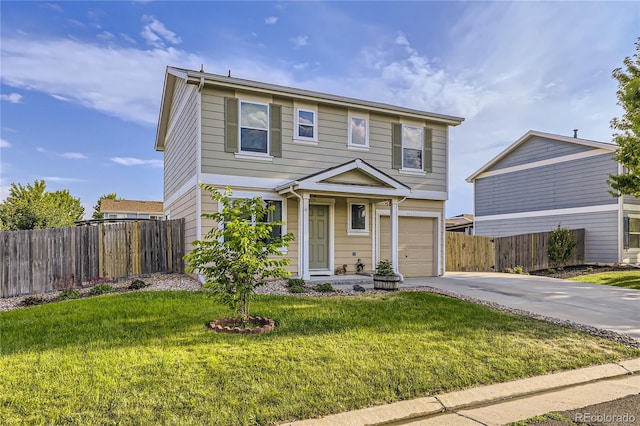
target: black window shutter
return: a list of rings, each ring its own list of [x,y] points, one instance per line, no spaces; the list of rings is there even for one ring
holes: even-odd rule
[[[282,120],[281,105],[275,104],[270,104],[269,108],[270,132],[269,136],[270,138],[270,155],[277,157],[282,157]]]
[[[402,168],[402,125],[399,123],[392,123],[392,168],[398,170]]]
[[[432,155],[432,139],[433,135],[432,133],[432,129],[428,128],[424,128],[424,149],[423,156],[424,168],[425,172],[431,173],[432,171],[433,156]]]
[[[630,243],[630,217],[626,216],[622,219],[624,219],[623,238],[623,245],[625,250],[629,249]]]
[[[224,148],[225,152],[232,152],[234,153],[239,151],[238,142],[238,124],[239,120],[238,117],[239,113],[238,108],[238,100],[235,98],[225,98],[225,106],[224,110],[225,128]]]

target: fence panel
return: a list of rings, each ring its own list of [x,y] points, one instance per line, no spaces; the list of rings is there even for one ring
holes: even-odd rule
[[[554,266],[550,261],[548,256],[549,238],[552,232],[546,232],[542,233],[534,233],[494,238],[495,244],[495,249],[496,271],[502,271],[508,268],[512,269],[517,266],[521,266],[524,271],[531,271],[543,269],[548,269]],[[574,255],[567,261],[566,266],[584,264],[585,232],[584,228],[583,229],[572,230],[576,243]]]
[[[0,297],[7,297],[48,292],[64,286],[79,285],[100,277],[110,279],[156,272],[184,273],[184,219],[164,221],[134,221],[112,224],[97,224],[66,228],[0,232]]]
[[[493,237],[476,236],[455,232],[446,232],[446,271],[465,271],[469,272],[492,271],[495,264],[495,251]]]

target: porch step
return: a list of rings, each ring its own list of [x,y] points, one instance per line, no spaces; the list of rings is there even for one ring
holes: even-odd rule
[[[372,276],[360,275],[335,275],[331,276],[314,276],[307,280],[307,283],[315,285],[316,284],[327,282],[331,283],[333,285],[362,285],[373,284],[373,280]]]

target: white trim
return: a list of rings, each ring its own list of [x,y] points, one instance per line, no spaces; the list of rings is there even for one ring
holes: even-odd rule
[[[268,154],[258,153],[253,153],[246,151],[238,153],[234,153],[235,158],[238,159],[248,160],[253,161],[272,162],[274,157]]]
[[[176,191],[169,197],[165,199],[164,203],[168,207],[179,199],[192,189],[198,186],[198,178],[197,174],[193,176]]]
[[[610,204],[608,205],[602,205],[585,207],[569,208],[549,210],[543,210],[524,212],[503,214],[480,216],[475,216],[474,221],[479,222],[483,221],[502,220],[548,216],[594,213],[596,212],[617,211],[619,206],[616,204]]]
[[[203,183],[219,186],[229,186],[272,190],[276,187],[291,181],[288,179],[264,178],[236,175],[226,175],[220,174],[202,173],[201,178]]]
[[[191,96],[196,90],[195,86],[188,85],[184,82],[182,82],[186,87],[184,97],[178,106],[173,112],[169,121],[168,126],[165,137],[165,143],[169,138],[178,120],[183,113],[185,109],[185,107]]]
[[[411,175],[424,176],[426,175],[426,172],[423,170],[421,171],[417,169],[406,169],[402,168],[404,169],[400,169],[397,171],[401,174]]]
[[[318,139],[318,108],[310,106],[301,106],[296,103],[294,113],[295,113],[294,120],[294,134],[293,136],[294,142],[313,143],[314,141],[317,145]],[[299,136],[299,126],[301,125],[299,121],[299,112],[308,112],[313,114],[313,136],[311,137]],[[301,124],[308,127],[308,124]]]
[[[536,168],[545,166],[577,160],[607,154],[611,155],[610,151],[603,149],[593,149],[595,150],[558,157],[538,161],[515,166],[508,167],[496,170],[489,171],[478,174],[475,178],[476,179],[499,175]]]
[[[369,147],[354,145],[348,145],[347,148],[350,151],[367,152],[371,151]]]
[[[370,120],[368,112],[355,112],[349,111],[348,114],[347,128],[348,134],[348,149],[365,150],[369,151],[369,124]],[[358,144],[354,144],[352,141],[353,136],[352,131],[352,119],[358,119],[365,120],[365,141],[364,145]]]
[[[442,213],[433,211],[429,212],[421,211],[416,211],[398,210],[398,217],[413,217],[432,218],[436,219],[437,239],[437,252],[435,261],[436,269],[436,275],[439,276],[443,275],[444,268],[443,265],[443,230],[442,230],[444,221]],[[384,209],[386,210],[376,210],[376,230],[378,237],[376,237],[375,258],[374,266],[376,264],[379,257],[380,243],[379,238],[380,216],[390,216],[390,210]]]
[[[202,162],[202,92],[198,91],[196,100],[197,110],[197,127],[198,129],[197,134],[196,147],[197,151],[196,156],[196,179],[198,183],[196,187],[196,239],[201,241],[202,237],[202,191],[199,185],[201,180]]]
[[[369,224],[370,204],[368,200],[347,198],[347,235],[352,236],[369,236],[370,233],[369,228]],[[361,229],[352,229],[352,205],[363,205],[365,209],[365,228],[360,230]]]
[[[317,146],[318,145],[318,141],[311,140],[298,138],[294,138],[293,141],[294,144],[307,145],[313,146]]]
[[[618,199],[618,248],[617,246],[618,252],[618,262],[622,262],[624,257],[624,210],[625,212],[624,196],[620,196]],[[618,175],[622,174],[623,167],[620,162],[617,165],[618,171]]]
[[[400,172],[408,172],[421,173],[425,172],[424,167],[424,153],[425,149],[424,136],[425,138],[424,131],[425,133],[424,125],[420,126],[417,125],[405,124],[403,122],[401,132],[401,164],[402,168],[401,168]],[[404,163],[405,153],[405,149],[412,150],[416,150],[416,148],[411,148],[405,147],[404,128],[412,128],[420,130],[422,135],[421,142],[421,149],[417,149],[421,151],[421,168],[415,168],[405,167],[405,161]]]
[[[582,139],[568,137],[530,130],[516,141],[480,168],[466,179],[467,182],[471,182],[477,178],[481,174],[495,165],[517,148],[533,137],[538,137],[563,142],[586,146],[594,148],[607,150],[614,153],[617,145],[600,142]]]

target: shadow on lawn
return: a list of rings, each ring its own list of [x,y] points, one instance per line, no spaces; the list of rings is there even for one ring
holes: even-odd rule
[[[276,319],[277,328],[270,334],[240,335],[213,332],[204,326],[211,320],[229,316],[229,311],[225,309],[206,292],[140,292],[50,304],[0,314],[0,333],[3,337],[0,356],[25,351],[44,351],[70,346],[83,347],[88,350],[155,345],[168,347],[204,344],[242,344],[248,342],[271,342],[290,337],[348,333],[364,331],[372,335],[406,332],[418,334],[425,338],[442,340],[463,338],[474,339],[478,334],[497,333],[508,335],[527,333],[538,339],[552,339],[565,334],[567,329],[539,321],[502,313],[495,310],[439,295],[416,292],[401,292],[385,295],[354,297],[329,297],[257,296],[252,304],[252,314]]]

